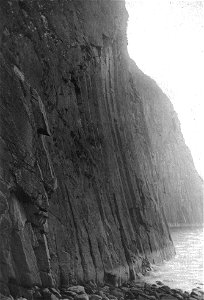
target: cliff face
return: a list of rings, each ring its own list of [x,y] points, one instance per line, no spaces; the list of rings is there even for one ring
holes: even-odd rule
[[[173,255],[174,250],[162,206],[164,201],[170,222],[175,222],[173,209],[170,203],[174,203],[174,208],[185,206],[190,221],[201,217],[193,204],[200,196],[200,186],[190,158],[182,139],[177,119],[169,102],[152,80],[140,72],[129,60],[126,47],[126,29],[127,15],[123,1],[86,1],[82,0],[22,1],[1,1],[0,22],[0,67],[1,107],[0,130],[1,134],[0,229],[0,293],[17,295],[19,288],[28,288],[34,285],[57,286],[69,284],[77,280],[95,280],[99,282],[112,278],[114,274],[122,280],[133,279],[136,273],[143,271],[145,258],[152,262],[168,259]],[[188,176],[182,191],[178,193],[177,181],[183,178],[183,168]],[[185,201],[178,205],[178,195]],[[194,194],[195,186],[198,196]]]
[[[180,125],[177,115],[174,110],[173,106],[167,97],[156,85],[154,81],[146,76],[132,63],[130,67],[133,78],[134,84],[138,94],[142,101],[144,110],[145,123],[148,129],[149,136],[151,141],[152,159],[157,175],[156,181],[150,183],[155,185],[158,192],[158,196],[163,204],[164,209],[167,221],[170,225],[176,225],[203,224],[203,182],[195,168],[190,151],[186,145],[181,132]]]

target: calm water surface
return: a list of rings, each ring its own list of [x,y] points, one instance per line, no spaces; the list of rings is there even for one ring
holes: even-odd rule
[[[183,290],[189,291],[196,287],[204,288],[204,275],[203,270],[204,248],[204,235],[203,228],[171,228],[171,234],[174,244],[176,251],[176,256],[171,260],[166,262],[161,266],[154,266],[152,271],[150,273],[146,278],[147,282],[153,283],[158,280],[162,282],[172,288],[180,288]]]

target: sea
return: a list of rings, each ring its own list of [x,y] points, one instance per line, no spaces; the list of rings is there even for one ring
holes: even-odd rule
[[[182,228],[176,227],[171,229],[171,234],[174,244],[176,251],[175,257],[161,265],[153,265],[151,270],[145,278],[145,281],[152,284],[156,282],[156,281],[160,281],[171,288],[180,288],[181,290],[190,292],[194,288],[199,288],[204,289],[204,271],[203,267],[204,257],[204,232],[203,228],[199,227],[186,227]]]

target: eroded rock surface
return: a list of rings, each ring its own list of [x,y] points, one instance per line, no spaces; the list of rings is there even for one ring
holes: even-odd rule
[[[165,94],[157,86],[153,80],[142,73],[133,62],[129,65],[133,79],[133,84],[135,91],[139,96],[143,104],[144,116],[150,139],[152,148],[152,160],[154,167],[154,171],[157,173],[156,180],[151,182],[152,185],[156,186],[157,194],[163,204],[164,209],[167,220],[170,225],[198,225],[203,223],[203,181],[196,171],[191,154],[185,143],[180,127],[180,123],[171,103]]]
[[[34,287],[61,287],[81,281],[94,280],[98,282],[106,281],[114,283],[134,279],[137,272],[145,273],[148,261],[154,262],[169,258],[175,253],[162,207],[162,202],[174,201],[177,206],[177,192],[175,181],[182,178],[184,165],[189,178],[181,195],[188,195],[184,202],[190,222],[201,217],[194,204],[200,201],[200,185],[192,165],[191,158],[182,139],[177,119],[169,102],[153,81],[140,72],[131,62],[127,54],[126,26],[127,16],[124,1],[73,1],[69,0],[27,1],[0,1],[0,100],[0,143],[1,155],[0,192],[0,292],[5,295],[22,296],[24,291]],[[167,137],[169,146],[162,148]],[[168,221],[173,217],[169,208]],[[193,194],[196,186],[197,195]],[[172,205],[164,204],[167,208]],[[172,169],[168,169],[172,162]],[[158,128],[161,132],[155,133]]]

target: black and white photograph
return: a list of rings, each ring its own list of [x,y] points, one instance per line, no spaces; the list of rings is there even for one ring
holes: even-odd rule
[[[200,300],[204,299],[204,134],[204,0],[0,0],[0,300]]]

